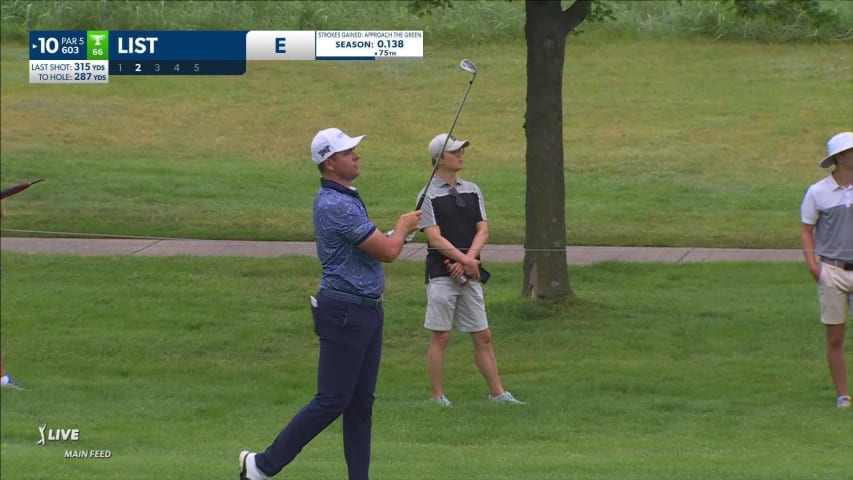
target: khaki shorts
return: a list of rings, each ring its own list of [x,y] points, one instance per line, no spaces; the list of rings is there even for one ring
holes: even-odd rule
[[[853,271],[848,271],[830,264],[821,262],[818,283],[818,297],[820,305],[820,319],[822,324],[833,325],[845,323],[847,314],[853,315]]]
[[[455,323],[457,330],[464,332],[479,332],[489,328],[486,315],[483,291],[481,283],[471,280],[466,286],[460,286],[458,282],[450,277],[437,277],[430,280],[426,286],[427,298],[427,307],[424,328],[435,331],[450,331]]]

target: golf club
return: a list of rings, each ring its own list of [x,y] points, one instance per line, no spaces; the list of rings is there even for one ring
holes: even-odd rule
[[[29,182],[19,184],[4,190],[0,191],[0,199],[2,199],[16,194],[24,190],[37,183],[44,181],[44,178],[40,178]]]
[[[472,74],[462,99],[458,106],[444,142],[440,151],[440,155],[443,154],[448,142],[452,137],[452,133],[460,114],[462,108],[466,100],[477,73],[476,68],[472,62],[468,59],[463,59],[460,64],[460,67],[467,72]],[[423,194],[419,196],[415,210],[420,209],[425,199],[427,191],[439,164],[437,159],[424,188]]]
[[[469,81],[463,97],[457,108],[443,145],[440,151],[443,154],[448,142],[452,137],[452,133],[476,76],[477,72],[475,65],[468,59],[464,59],[459,63],[461,68],[472,75]],[[426,196],[429,187],[440,162],[436,159],[428,179],[422,193],[418,198],[415,210],[419,210],[422,206]],[[409,242],[414,238],[416,231],[410,233],[406,236],[405,241]],[[388,233],[389,237],[393,230]]]

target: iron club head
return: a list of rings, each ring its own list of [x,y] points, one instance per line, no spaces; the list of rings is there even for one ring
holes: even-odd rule
[[[460,67],[464,70],[474,75],[477,73],[475,65],[468,59],[463,59],[460,64]]]

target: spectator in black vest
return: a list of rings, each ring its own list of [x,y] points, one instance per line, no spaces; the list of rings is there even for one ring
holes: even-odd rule
[[[452,406],[443,390],[444,357],[454,323],[459,331],[470,333],[474,347],[475,361],[489,388],[489,398],[492,402],[523,404],[504,388],[500,378],[492,341],[492,334],[487,320],[482,283],[488,279],[480,264],[480,253],[488,238],[489,231],[482,193],[477,185],[456,176],[463,168],[465,148],[469,146],[469,142],[440,134],[433,138],[429,145],[429,153],[434,166],[438,162],[434,178],[427,188],[418,195],[426,195],[422,208],[423,215],[419,227],[424,232],[429,246],[425,268],[427,299],[427,307],[424,325],[432,334],[427,356],[427,366],[433,401],[443,406]]]

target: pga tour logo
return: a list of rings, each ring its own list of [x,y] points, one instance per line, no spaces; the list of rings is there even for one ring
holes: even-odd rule
[[[47,424],[38,427],[40,439],[37,443],[37,445],[45,446],[46,441],[79,441],[79,429],[65,429],[61,428],[53,429],[46,429]]]

